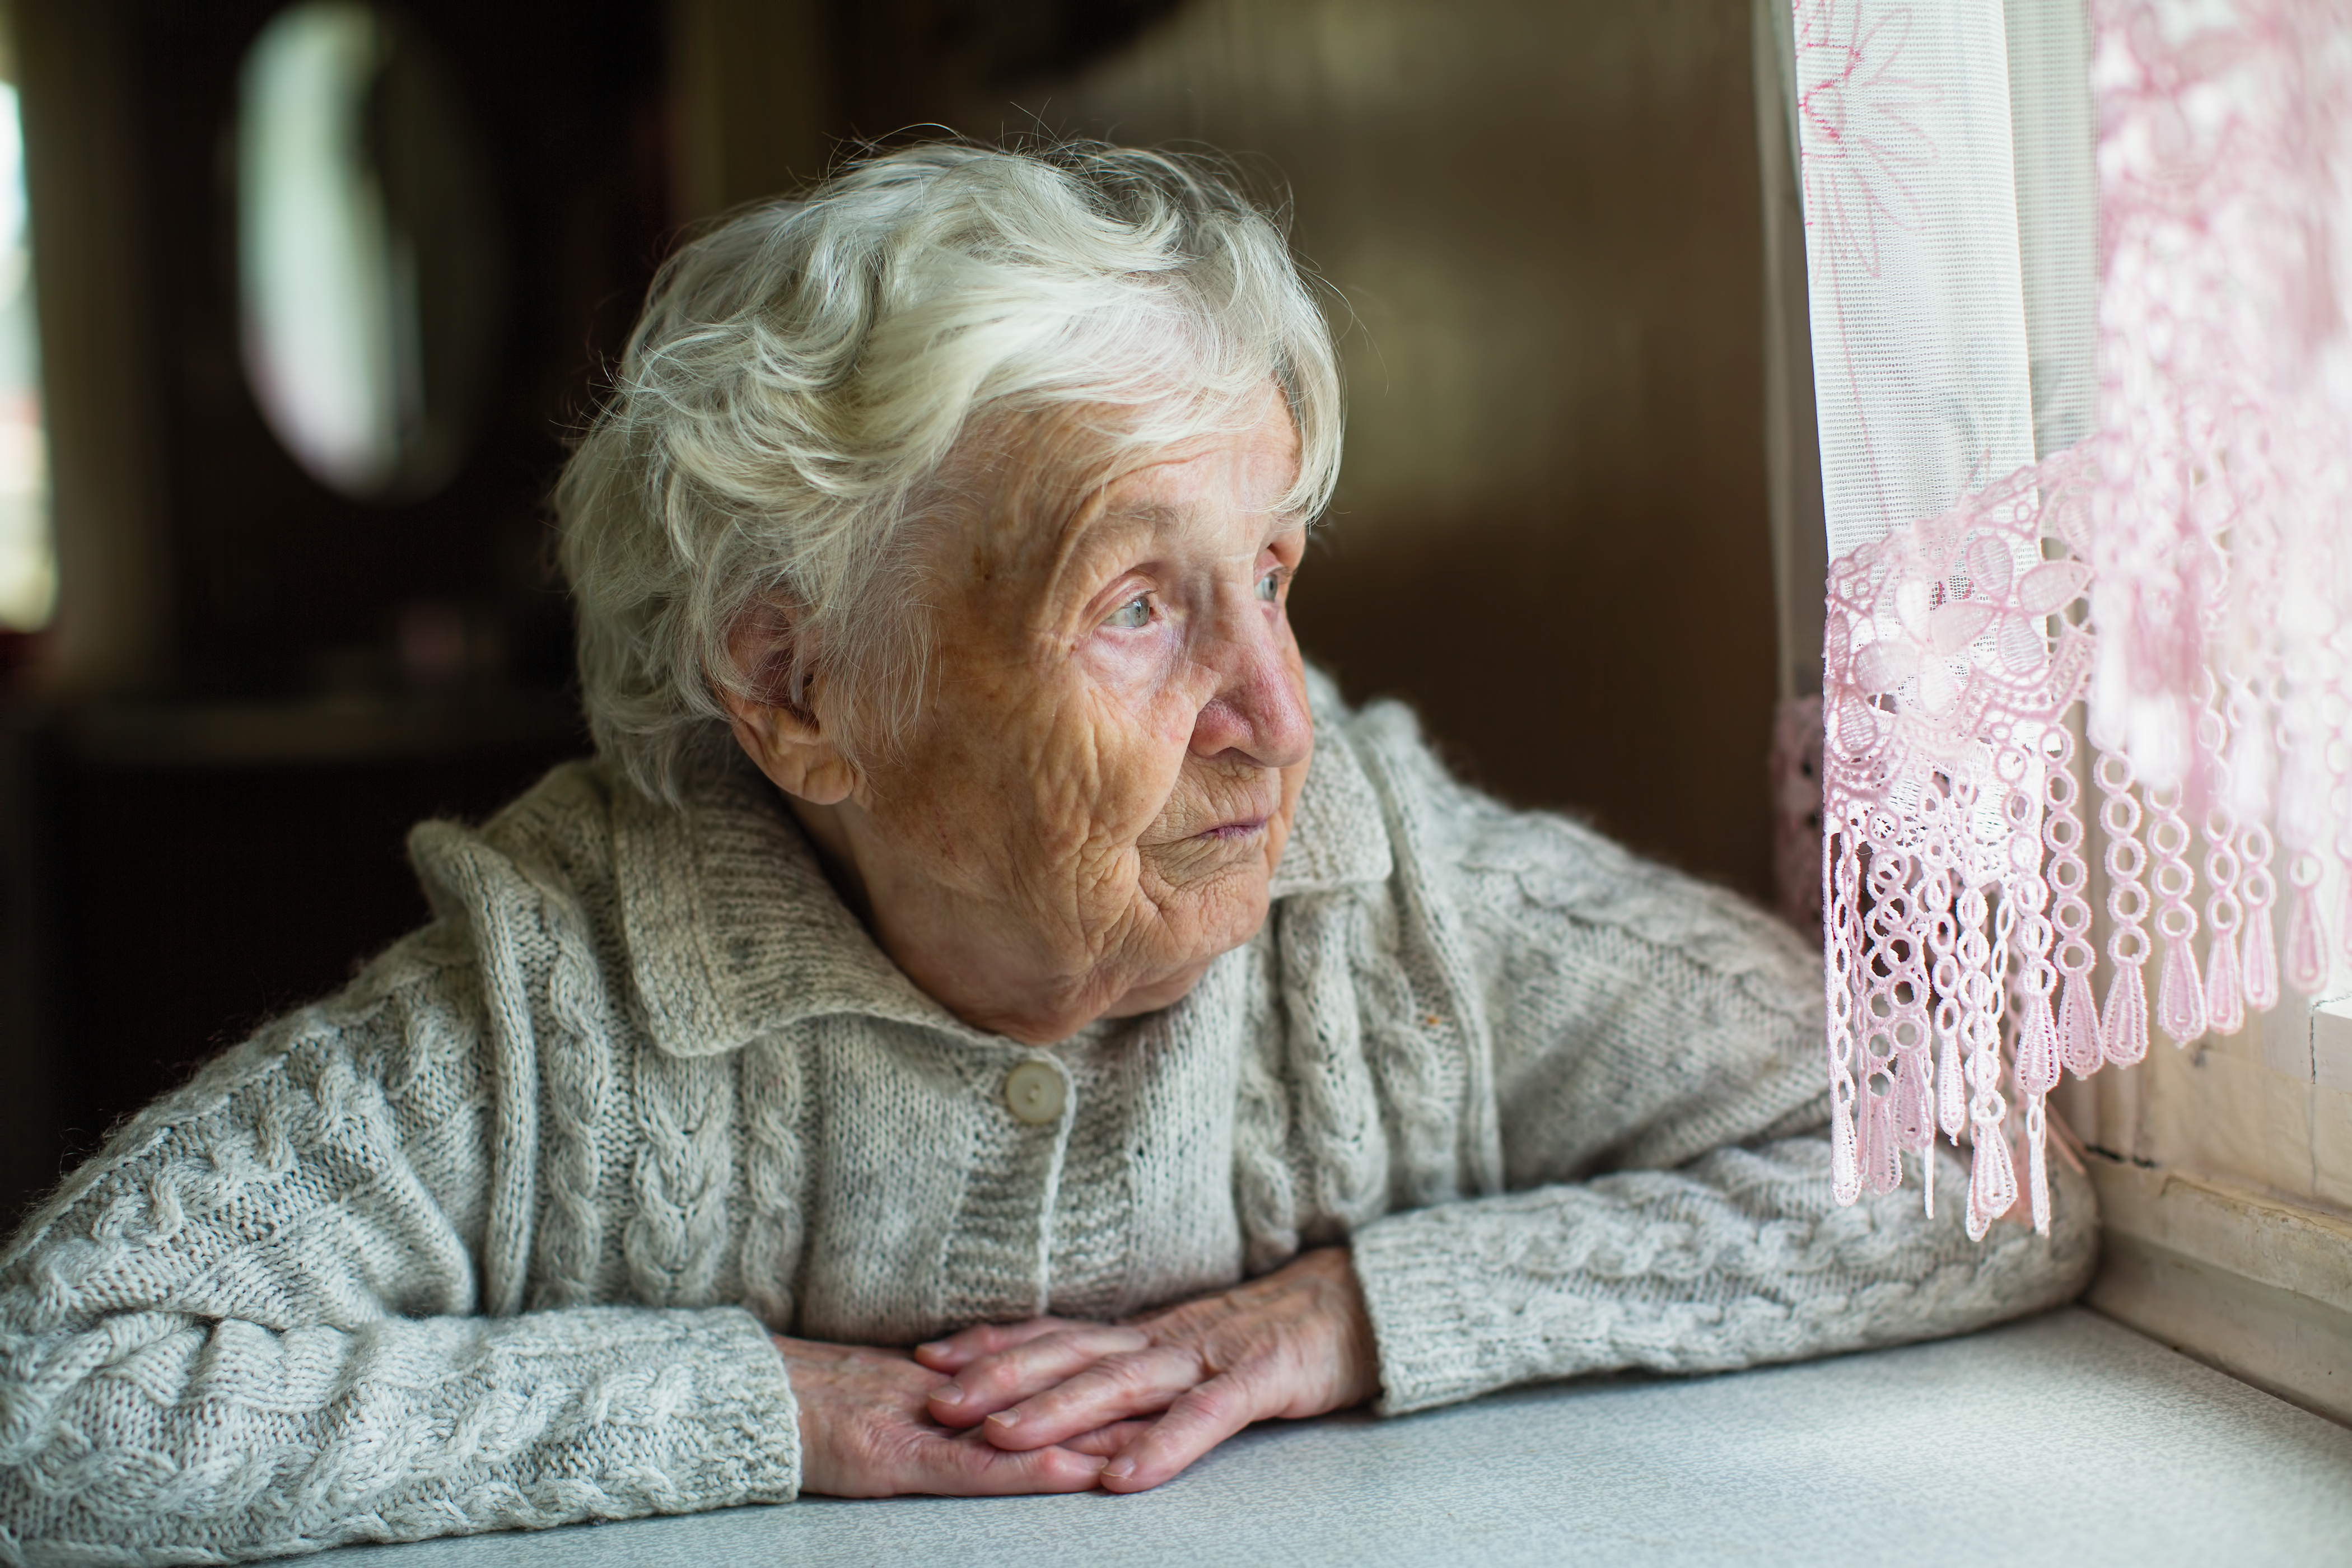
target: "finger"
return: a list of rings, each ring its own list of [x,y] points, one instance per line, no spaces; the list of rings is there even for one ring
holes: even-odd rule
[[[1116,1455],[1142,1435],[1151,1425],[1150,1420],[1139,1418],[1116,1422],[1094,1431],[1069,1438],[1058,1447],[1076,1452],[1107,1459]]]
[[[949,1496],[1001,1496],[1084,1491],[1094,1489],[1105,1459],[1056,1446],[1013,1454],[967,1436],[927,1437],[914,1451],[915,1473],[899,1489]]]
[[[1125,1418],[1158,1414],[1202,1380],[1203,1370],[1198,1352],[1189,1347],[1166,1345],[1103,1357],[1063,1381],[987,1417],[980,1428],[992,1444],[1007,1449],[1027,1449],[1057,1443]]]
[[[1104,1489],[1121,1493],[1138,1491],[1164,1484],[1221,1443],[1269,1412],[1249,1385],[1232,1373],[1203,1383],[1175,1399],[1164,1415],[1108,1462],[1099,1479]]]
[[[933,1415],[944,1425],[968,1426],[1025,1398],[1060,1384],[1108,1356],[1141,1350],[1150,1343],[1147,1336],[1134,1329],[1089,1324],[1060,1330],[978,1359],[929,1394]]]
[[[1042,1317],[1013,1324],[978,1324],[944,1339],[918,1345],[912,1353],[917,1361],[932,1370],[953,1373],[984,1355],[997,1353],[1034,1339],[1066,1329],[1088,1326],[1077,1321]]]

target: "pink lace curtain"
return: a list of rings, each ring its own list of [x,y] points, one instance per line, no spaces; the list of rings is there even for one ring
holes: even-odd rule
[[[2047,1226],[2048,1095],[2062,1077],[2138,1061],[2155,1038],[2182,1045],[2352,981],[2352,0],[1801,0],[1770,23],[1795,125],[1828,569],[1822,644],[1821,879],[1838,1197],[1894,1189],[1938,1135],[1972,1145],[1966,1221],[1975,1236],[2021,1201]],[[1782,784],[1803,796],[1800,746],[1783,740]]]

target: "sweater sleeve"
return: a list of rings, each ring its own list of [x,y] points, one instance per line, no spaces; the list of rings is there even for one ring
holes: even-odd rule
[[[323,1547],[791,1499],[798,1478],[798,1415],[780,1355],[749,1312],[598,1306],[483,1317],[478,1256],[498,1200],[498,1087],[485,1063],[465,948],[443,928],[431,928],[387,952],[341,996],[281,1020],[135,1118],[34,1217],[0,1258],[0,1561],[232,1561]]]
[[[1529,1381],[1623,1369],[1713,1371],[1960,1332],[2071,1300],[2086,1283],[2096,1255],[2096,1205],[2087,1181],[2058,1169],[2052,1235],[2004,1221],[1979,1244],[1964,1234],[1965,1155],[1939,1148],[1933,1217],[1916,1184],[1843,1208],[1832,1197],[1819,955],[1780,922],[1724,891],[1635,858],[1583,827],[1550,815],[1512,813],[1452,782],[1415,741],[1384,747],[1383,777],[1409,906],[1435,911],[1405,924],[1450,931],[1444,958],[1471,1009],[1480,1014],[1502,1193],[1395,1214],[1357,1231],[1353,1249],[1381,1349],[1386,1410],[1417,1409]]]

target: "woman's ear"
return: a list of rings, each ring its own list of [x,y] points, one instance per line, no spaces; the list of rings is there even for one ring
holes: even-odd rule
[[[781,790],[812,805],[833,805],[851,796],[857,781],[856,773],[822,717],[813,687],[795,700],[783,675],[793,666],[792,629],[786,615],[773,605],[760,604],[740,617],[727,640],[730,658],[745,678],[745,691],[722,686],[716,695],[730,715],[732,733],[745,752]]]

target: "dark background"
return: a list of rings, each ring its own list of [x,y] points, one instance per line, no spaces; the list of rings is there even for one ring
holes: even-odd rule
[[[509,294],[484,419],[457,477],[426,500],[384,507],[337,498],[286,457],[258,415],[239,363],[231,134],[238,67],[273,0],[91,0],[16,13],[63,595],[50,629],[0,645],[9,690],[0,739],[0,1205],[10,1212],[134,1108],[264,1016],[338,985],[357,960],[424,918],[400,846],[408,825],[436,813],[479,818],[583,742],[568,688],[568,616],[550,572],[545,493],[657,262],[692,220],[807,180],[841,157],[943,125],[980,137],[1074,133],[1223,148],[1291,207],[1299,250],[1331,290],[1351,395],[1347,479],[1292,601],[1301,639],[1356,698],[1406,697],[1461,770],[1516,803],[1572,809],[1641,847],[1762,898],[1769,875],[1763,765],[1774,680],[1761,422],[1761,269],[1747,7],[1743,1],[1405,0],[681,0],[594,5],[407,0],[399,13],[443,59],[478,132],[507,247]],[[400,644],[419,614],[466,628],[464,669],[421,679]]]

